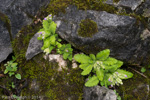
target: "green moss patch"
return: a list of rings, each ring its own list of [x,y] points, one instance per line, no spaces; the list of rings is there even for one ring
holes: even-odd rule
[[[59,67],[56,62],[49,62],[49,61],[42,58],[43,55],[41,54],[31,59],[33,60],[28,61],[22,69],[24,77],[29,79],[30,80],[29,83],[28,88],[25,88],[22,92],[22,96],[26,96],[30,97],[35,96],[40,96],[44,97],[44,100],[68,100],[69,97],[72,100],[82,100],[82,91],[84,84],[84,80],[83,76],[80,75],[81,71],[79,68],[73,69],[66,66],[67,67],[67,71],[66,69],[62,69],[64,70],[60,72],[59,73],[58,68]],[[39,88],[38,90],[32,89],[31,84],[33,80],[36,80],[36,83],[38,83]]]
[[[80,29],[78,31],[78,35],[84,37],[91,37],[96,33],[98,32],[98,28],[96,22],[93,21],[89,19],[84,19],[86,20],[82,20],[80,24]]]

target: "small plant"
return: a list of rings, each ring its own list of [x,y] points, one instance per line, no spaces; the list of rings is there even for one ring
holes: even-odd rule
[[[142,67],[141,70],[142,73],[146,72],[146,68],[144,67]]]
[[[44,44],[42,48],[41,49],[47,54],[52,53],[50,52],[54,49],[56,49],[57,52],[61,54],[63,54],[63,58],[65,59],[69,59],[71,62],[72,58],[72,51],[73,51],[70,44],[65,45],[64,43],[63,46],[60,42],[62,41],[60,40],[62,39],[58,38],[58,34],[55,33],[57,25],[56,24],[53,20],[52,22],[52,15],[48,15],[45,19],[44,17],[43,24],[43,28],[39,30],[41,31],[38,32],[39,35],[38,40],[43,40]]]
[[[132,77],[133,75],[133,74],[127,71],[120,69],[119,69],[123,64],[123,62],[118,60],[111,57],[109,57],[110,51],[111,50],[108,49],[104,50],[100,52],[95,56],[94,54],[91,54],[88,56],[84,54],[76,54],[74,57],[74,58],[77,62],[81,63],[79,67],[84,70],[83,71],[81,74],[82,75],[86,75],[90,74],[89,80],[85,83],[85,86],[90,87],[94,86],[98,84],[100,81],[100,83],[103,87],[104,84],[107,88],[108,85],[114,86],[112,85],[116,85],[123,84],[122,79],[127,79]]]
[[[17,59],[15,57],[11,57],[13,58],[13,60],[6,62],[8,63],[3,65],[7,67],[6,68],[4,72],[4,74],[7,74],[8,72],[10,78],[12,75],[16,75],[14,76],[18,79],[21,79],[21,75],[18,73],[16,73],[17,69],[17,65],[19,64],[13,62]]]

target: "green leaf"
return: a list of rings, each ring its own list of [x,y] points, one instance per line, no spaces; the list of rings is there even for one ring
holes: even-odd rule
[[[113,65],[117,63],[117,60],[114,58],[110,57],[104,61],[103,62],[104,64],[109,65]]]
[[[62,44],[58,42],[56,42],[57,47],[60,48],[62,47]]]
[[[97,76],[100,81],[102,81],[104,77],[104,70],[101,68],[97,68],[96,73]]]
[[[17,79],[21,79],[21,75],[17,73],[15,76]]]
[[[68,59],[71,61],[72,61],[72,55],[69,55]]]
[[[54,35],[53,34],[50,38],[50,42],[49,40],[50,44],[55,45],[56,41],[56,39]]]
[[[80,63],[88,63],[90,59],[91,60],[92,59],[84,54],[76,54],[74,57],[75,60]]]
[[[88,67],[89,64],[80,64],[79,67],[84,70],[87,66]]]
[[[118,77],[122,79],[126,79],[134,77],[132,76],[134,75],[130,72],[120,69],[119,69],[115,72],[118,72]]]
[[[42,48],[43,50],[49,47],[51,43],[50,42],[50,37],[49,37],[45,39],[44,40],[44,44]]]
[[[111,50],[108,49],[104,50],[100,52],[96,55],[96,58],[99,60],[105,60],[109,57],[110,51]]]
[[[39,40],[43,40],[42,37],[42,36],[36,38]]]
[[[88,80],[85,84],[86,87],[92,87],[98,85],[99,81],[97,77],[94,75],[93,76],[93,77]]]
[[[94,54],[90,54],[89,56],[90,56],[92,60],[96,60],[96,58]]]
[[[143,66],[141,69],[142,74],[143,73],[147,71],[146,70]]]
[[[111,68],[111,72],[112,72],[116,70],[122,66],[123,64],[123,62],[121,61],[117,61],[117,63],[111,66],[107,65],[104,65],[106,70],[110,70]]]
[[[56,29],[57,25],[55,22],[51,22],[49,28],[52,34],[55,34]]]
[[[8,72],[7,68],[6,70],[5,68],[4,74],[7,74]]]
[[[11,67],[16,67],[17,65],[17,63],[12,63]]]
[[[87,66],[81,74],[82,75],[88,75],[91,71],[93,67],[93,65],[88,65],[90,66]]]
[[[66,58],[70,55],[68,53],[64,53],[63,56],[64,59],[68,59]]]
[[[9,72],[9,75],[10,77],[16,73],[13,72]]]
[[[43,28],[46,30],[50,29],[49,28],[49,22],[47,20],[43,20],[43,24],[42,22],[43,26]]]

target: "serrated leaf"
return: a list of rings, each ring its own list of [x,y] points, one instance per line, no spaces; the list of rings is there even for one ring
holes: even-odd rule
[[[96,58],[94,54],[90,54],[89,56],[90,56],[92,60],[96,60]]]
[[[85,84],[86,87],[92,87],[98,85],[99,81],[97,77],[94,75],[92,75],[94,76],[90,78]]]
[[[106,70],[109,70],[114,71],[121,67],[123,64],[123,62],[121,61],[117,61],[117,63],[113,65],[109,66],[110,65],[104,65]]]
[[[50,29],[49,28],[49,22],[47,20],[43,20],[43,24],[42,22],[43,26],[43,28],[46,30]]]
[[[21,75],[20,74],[16,74],[15,76],[17,79],[21,79]]]
[[[99,80],[102,81],[104,77],[104,70],[101,68],[97,68],[96,70],[96,74]]]
[[[60,48],[62,47],[62,44],[58,42],[56,42],[57,47]]]
[[[57,25],[55,22],[51,22],[49,28],[52,34],[55,34],[56,29]]]
[[[84,70],[87,66],[88,67],[89,64],[80,64],[79,67],[80,68]]]
[[[96,57],[98,60],[105,60],[109,57],[110,51],[109,49],[106,49],[102,51],[97,54]]]
[[[55,45],[56,39],[54,35],[53,34],[50,38],[50,44]]]
[[[74,57],[75,60],[80,63],[88,63],[90,59],[91,60],[92,59],[84,54],[76,54]]]
[[[50,42],[50,37],[49,37],[45,39],[44,40],[44,44],[42,48],[45,49],[49,47],[51,43]]]
[[[122,79],[126,79],[134,77],[133,76],[133,74],[132,73],[125,70],[119,69],[115,72],[118,72],[118,77]]]
[[[82,75],[87,75],[92,71],[93,65],[88,65],[83,71],[81,74]]]
[[[104,64],[109,65],[113,65],[117,63],[117,60],[114,58],[110,57],[104,61],[103,62]]]
[[[64,59],[67,59],[69,55],[68,53],[64,53],[63,56]]]

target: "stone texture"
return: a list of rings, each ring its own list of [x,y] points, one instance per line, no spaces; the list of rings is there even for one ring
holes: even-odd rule
[[[0,20],[0,35],[1,33],[0,38],[0,62],[1,62],[6,59],[8,55],[12,52],[12,48],[11,47],[9,33],[7,29],[4,24],[5,23]]]
[[[12,37],[14,38],[18,32],[21,28],[21,27],[26,25],[32,23],[32,19],[41,7],[46,5],[51,1],[49,0],[35,0],[37,1],[33,0],[5,0],[1,1],[0,5],[0,9],[2,13],[6,14],[9,18],[11,22],[11,27]]]
[[[142,4],[143,0],[120,0],[117,2],[112,1],[114,0],[107,0],[106,3],[107,4],[108,4],[120,7],[124,7],[129,8],[134,11],[138,6]]]
[[[147,60],[144,59],[147,59],[150,45],[149,42],[149,38],[145,39],[147,40],[142,41],[141,37],[140,37],[144,29],[143,24],[138,24],[137,26],[136,20],[135,18],[128,16],[120,16],[115,14],[111,14],[104,11],[98,12],[99,11],[86,10],[88,11],[79,10],[74,6],[69,6],[66,10],[66,14],[60,13],[56,16],[53,17],[53,19],[58,25],[56,32],[64,39],[66,40],[78,49],[79,49],[86,53],[93,53],[95,54],[100,51],[104,49],[110,49],[111,51],[111,56],[124,61],[125,62],[136,63],[140,63]],[[88,37],[87,38],[79,36],[78,33],[78,29],[80,28],[79,23],[80,25],[81,20],[87,19],[87,18],[92,20],[96,22],[98,27],[98,32],[91,37],[92,38]]]
[[[6,58],[12,51],[10,40],[10,39],[14,39],[19,30],[24,26],[25,26],[32,23],[32,19],[40,9],[42,7],[47,5],[50,1],[51,0],[1,0],[0,7],[0,20],[4,22],[0,22],[0,43],[1,41],[0,48],[0,62],[6,59]],[[9,20],[9,24],[8,22]],[[11,34],[8,34],[9,33]]]
[[[43,46],[43,42],[38,40],[37,41],[38,33],[36,33],[32,38],[29,43],[29,44],[26,54],[26,59],[28,60],[35,56],[36,55],[42,52],[41,47]]]
[[[83,98],[84,96],[83,100],[117,100],[117,97],[114,91],[113,90],[109,90],[109,89],[105,87],[96,86],[92,87],[84,87],[83,92],[84,90]]]

